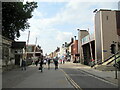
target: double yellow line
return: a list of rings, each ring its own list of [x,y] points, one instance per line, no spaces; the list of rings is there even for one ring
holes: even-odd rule
[[[67,72],[65,72],[61,69],[60,69],[65,75],[66,79],[73,85],[76,90],[82,90],[82,87],[81,89],[79,85],[76,85],[78,84],[74,82],[66,73]]]

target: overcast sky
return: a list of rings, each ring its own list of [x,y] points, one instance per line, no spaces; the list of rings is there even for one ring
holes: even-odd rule
[[[45,53],[49,54],[49,53],[54,51],[57,47],[61,47],[63,43],[68,42],[70,42],[71,37],[78,36],[78,30],[77,32],[78,27],[80,29],[87,30],[89,27],[90,33],[94,33],[94,19],[95,13],[92,12],[96,9],[108,9],[117,10],[118,8],[118,3],[116,3],[120,0],[117,0],[113,2],[113,0],[109,0],[105,2],[104,2],[101,0],[98,1],[100,2],[95,2],[95,0],[90,2],[89,2],[86,0],[84,2],[79,0],[58,0],[56,3],[56,0],[44,0],[44,3],[43,0],[39,0],[38,3],[38,8],[33,12],[33,16],[29,21],[31,27],[27,30],[23,32],[21,32],[21,36],[19,39],[19,41],[27,41],[28,33],[28,31],[30,31],[30,35],[29,44],[35,44],[36,36],[37,38],[37,45],[40,45],[42,48],[45,55]]]

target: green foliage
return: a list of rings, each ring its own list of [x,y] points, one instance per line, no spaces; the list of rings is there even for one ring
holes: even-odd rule
[[[28,19],[32,18],[32,12],[33,12],[36,7],[37,9],[37,2],[26,2],[26,4],[24,4],[21,2],[2,2],[2,35],[13,40],[17,37],[18,39],[20,36],[20,30],[23,31],[26,29],[28,29],[30,26],[28,22]]]

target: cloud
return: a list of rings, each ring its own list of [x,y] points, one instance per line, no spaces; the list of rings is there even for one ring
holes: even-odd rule
[[[92,7],[90,10],[89,6],[90,8],[91,6],[91,4],[82,3],[78,2],[80,3],[74,2],[69,2],[66,6],[61,8],[60,12],[55,15],[54,17],[50,18],[34,19],[35,20],[31,19],[31,23],[35,22],[33,23],[39,26],[43,26],[41,28],[47,27],[45,28],[51,28],[57,25],[63,25],[67,24],[74,25],[78,24],[76,25],[84,24],[88,22],[92,21],[93,16],[92,13],[93,15],[92,10],[93,12]],[[40,14],[35,14],[38,15],[40,17],[42,16],[41,13]],[[89,10],[87,9],[89,8]],[[37,11],[35,12],[37,13]]]
[[[72,32],[61,32],[59,31],[57,35],[56,40],[58,40],[63,42],[68,41],[71,39],[69,38],[73,36]]]
[[[29,2],[33,1],[42,2],[70,2],[68,1],[75,2],[118,2],[120,0],[24,0],[24,2],[29,1]],[[5,0],[7,1],[9,0]]]
[[[37,18],[43,18],[44,15],[42,15],[44,14],[35,9],[33,13],[33,15]]]
[[[61,7],[60,11],[53,16],[53,17],[48,18],[46,17],[48,16],[44,17],[44,13],[41,13],[37,8],[33,13],[33,19],[32,17],[29,21],[31,27],[29,29],[31,33],[30,34],[30,43],[35,43],[35,39],[37,36],[38,40],[38,45],[39,43],[44,50],[44,53],[48,52],[49,53],[55,50],[57,46],[61,46],[65,41],[69,42],[71,38],[71,37],[75,35],[75,31],[72,30],[75,29],[79,27],[81,29],[86,29],[90,28],[90,31],[94,32],[94,15],[93,10],[97,8],[97,9],[102,8],[106,8],[104,7],[111,8],[116,8],[115,5],[116,4],[108,3],[100,3],[96,2],[90,3],[86,2],[73,2],[73,0],[68,2],[67,2],[65,6]],[[22,35],[22,37],[20,37],[20,40],[27,40],[27,38],[28,30],[23,33],[21,33]],[[64,28],[58,28],[57,26],[61,27],[62,26]],[[77,36],[77,32],[76,30],[76,34]],[[47,11],[46,12],[47,14]],[[68,28],[70,29],[67,29]]]

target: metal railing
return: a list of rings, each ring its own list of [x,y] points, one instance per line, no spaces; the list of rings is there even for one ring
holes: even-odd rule
[[[106,62],[112,58],[116,55],[120,54],[120,52],[115,53],[117,54],[112,55],[106,59],[102,62],[99,64],[102,64]],[[116,57],[119,58],[119,57],[120,56]],[[113,59],[113,61],[114,61],[114,60]]]
[[[91,41],[95,40],[94,33],[92,34],[89,35],[91,36],[88,35],[83,38],[82,39],[82,45],[90,42]]]

